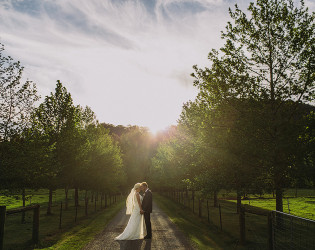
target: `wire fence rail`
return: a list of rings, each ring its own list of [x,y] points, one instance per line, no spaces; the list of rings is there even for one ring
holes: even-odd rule
[[[102,196],[97,194],[86,196],[83,192],[79,197],[79,205],[75,207],[73,197],[68,199],[70,205],[66,208],[63,202],[56,199],[51,205],[52,215],[46,215],[47,204],[36,205],[32,204],[28,206],[8,210],[6,206],[0,206],[0,250],[13,249],[23,249],[32,246],[37,246],[41,245],[43,239],[53,238],[56,233],[67,230],[96,213],[104,210],[122,199],[122,194],[115,194]]]
[[[226,233],[232,237],[234,242],[234,248],[236,249],[241,246],[251,249],[263,250],[268,249],[268,235],[267,216],[270,211],[248,205],[243,205],[241,211],[237,212],[237,207],[236,203],[221,199],[216,202],[212,199],[208,199],[196,194],[197,192],[192,191],[174,190],[170,190],[159,193],[166,196],[174,201],[179,203],[190,210],[204,222],[216,227],[217,229]]]
[[[269,217],[272,237],[269,244],[269,248],[275,250],[280,250],[284,249],[289,250],[297,249],[306,250],[315,249],[315,221],[313,220],[307,219],[277,211],[272,211]]]
[[[249,249],[292,250],[300,249],[315,250],[315,221],[308,219],[281,212],[268,210],[246,204],[242,204],[241,210],[237,212],[235,203],[219,199],[217,204],[210,199],[205,199],[198,197],[194,191],[170,190],[165,192],[161,192],[162,195],[166,196],[188,208],[200,218],[206,222],[215,226],[220,230],[225,232],[232,236],[236,239],[235,246],[242,245]]]

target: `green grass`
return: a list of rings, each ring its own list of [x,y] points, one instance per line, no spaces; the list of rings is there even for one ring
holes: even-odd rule
[[[39,248],[48,248],[52,246],[59,249],[64,245],[69,249],[73,245],[73,249],[77,249],[77,246],[87,243],[95,234],[101,230],[110,219],[114,216],[117,211],[122,208],[124,202],[120,201],[112,205],[105,209],[101,209],[100,198],[97,204],[97,208],[95,212],[95,203],[89,202],[88,211],[88,217],[85,216],[84,201],[83,202],[84,192],[79,192],[80,202],[80,207],[78,208],[77,223],[74,222],[75,216],[75,210],[73,197],[74,195],[74,190],[69,190],[69,209],[62,211],[62,229],[59,229],[59,224],[60,202],[64,200],[65,195],[63,190],[57,190],[54,192],[53,199],[52,215],[48,216],[46,215],[48,195],[48,190],[37,190],[37,193],[33,193],[31,201],[32,204],[36,203],[40,204],[40,241]],[[31,242],[32,234],[32,226],[33,210],[26,212],[26,223],[21,224],[21,213],[6,216],[4,243],[4,249],[33,249]],[[22,206],[21,195],[14,197],[1,197],[1,205],[8,205],[7,209],[16,208]],[[30,200],[28,200],[27,205],[30,205]]]
[[[303,197],[300,197],[296,198],[289,198],[283,199],[283,212],[288,213],[290,208],[290,214],[297,216],[314,220],[315,218],[315,196],[314,198],[308,197],[309,198]],[[276,203],[275,199],[267,199],[261,198],[263,199],[255,198],[257,199],[243,200],[242,199],[242,204],[247,204],[253,206],[262,208],[267,209],[271,211],[276,209]],[[231,201],[235,202],[237,201],[233,200]],[[289,207],[288,205],[289,202]]]
[[[290,214],[301,217],[309,219],[315,220],[315,189],[286,189],[284,191],[283,208],[283,212],[288,213],[290,208]],[[247,196],[250,199],[246,200],[242,200],[242,204],[247,204],[252,206],[261,208],[266,209],[271,211],[276,209],[276,203],[275,198],[271,192],[270,194],[256,195],[251,194]],[[218,198],[221,199],[228,200],[235,203],[236,201],[236,191],[231,191],[221,190],[218,195]],[[196,191],[196,197],[201,194]],[[191,192],[189,194],[191,197]]]
[[[188,208],[180,204],[176,203],[170,199],[161,195],[155,194],[154,199],[162,210],[165,211],[170,218],[189,238],[198,249],[244,249],[238,245],[238,241],[237,236],[232,235],[225,231],[221,231],[217,225],[213,223],[209,224],[205,218],[200,218],[195,214]],[[225,220],[224,227],[231,227],[230,222],[231,220],[226,217],[223,219]],[[210,216],[215,216],[213,212]],[[218,208],[210,208],[213,210]]]
[[[122,208],[126,201],[122,200],[109,208],[103,211],[92,217],[82,220],[79,225],[73,227],[68,231],[59,235],[58,236],[58,240],[53,246],[43,249],[80,249],[93,239],[96,235],[102,231],[108,223]]]
[[[285,189],[283,193],[283,196],[286,198],[291,198],[295,197],[296,194],[298,198],[299,197],[315,197],[315,189],[295,189],[289,188],[291,189]],[[218,195],[218,198],[225,199],[236,199],[236,193],[235,191],[221,190]],[[274,198],[272,193],[266,193],[262,195],[249,194],[248,197],[251,198],[261,198],[259,197],[266,198]]]
[[[26,205],[37,204],[47,204],[48,202],[48,197],[49,191],[48,189],[44,189],[34,190],[27,189],[26,192]],[[9,196],[1,195],[0,196],[0,206],[6,206],[7,210],[22,207],[23,203],[22,201],[22,197],[20,193],[14,193]],[[65,195],[65,193],[63,189],[57,189],[57,190],[53,192],[53,203],[57,203],[61,201],[64,201]],[[74,190],[69,190],[68,196],[69,200],[73,200],[74,194]],[[84,196],[84,191],[80,191],[79,195],[81,199],[82,200]]]
[[[180,227],[200,249],[222,248],[227,249],[231,248],[236,249],[240,247],[237,245],[239,237],[239,216],[236,212],[236,193],[222,190],[218,195],[222,213],[222,229],[224,236],[215,234],[215,227],[220,232],[220,220],[219,209],[214,207],[212,199],[209,199],[210,225],[207,230],[200,229],[196,226],[189,227],[197,223],[201,228],[208,224],[207,219],[207,212],[206,199],[202,204],[202,216],[201,220],[196,214],[191,213],[193,207],[191,197],[191,192],[189,192],[190,200],[184,198],[185,206],[175,203],[177,207],[171,210],[167,208],[174,202],[167,198],[163,197],[163,199],[166,199],[164,208],[174,222],[180,226]],[[275,200],[272,194],[265,194],[260,197],[259,195],[249,195],[250,200],[242,200],[242,204],[247,204],[253,206],[252,211],[257,210],[266,215],[258,215],[250,213],[246,213],[245,221],[246,235],[246,244],[245,249],[267,249],[268,235],[266,212],[276,209]],[[296,193],[296,189],[289,189],[284,192],[283,206],[284,212],[288,212],[288,202],[289,200],[290,213],[294,215],[310,219],[314,219],[315,213],[315,194],[314,190],[308,189],[301,189],[297,190],[297,198],[295,198]],[[204,238],[204,235],[208,235],[212,241],[213,237],[225,242],[225,247],[220,245],[216,246],[212,243]],[[198,202],[199,192],[195,192],[195,213],[198,213]],[[180,220],[182,216],[186,220],[182,223]],[[194,218],[190,221],[186,216]]]

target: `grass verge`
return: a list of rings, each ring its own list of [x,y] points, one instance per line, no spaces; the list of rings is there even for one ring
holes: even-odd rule
[[[60,205],[59,201],[64,199],[64,193],[61,189],[56,191],[54,197],[54,202],[51,215],[46,215],[47,205],[44,198],[47,198],[45,190],[39,190],[33,197],[32,202],[38,201],[40,205],[40,222],[39,235],[40,243],[37,247],[42,249],[45,248],[52,249],[57,248],[61,248],[64,243],[67,249],[77,249],[82,244],[87,242],[108,223],[108,221],[123,207],[124,199],[118,195],[117,202],[113,204],[108,198],[107,201],[108,207],[104,210],[104,200],[102,204],[99,198],[96,203],[94,202],[89,202],[88,207],[88,216],[85,215],[85,209],[84,202],[80,199],[80,205],[77,210],[77,222],[75,222],[75,217],[76,211],[73,199],[70,198],[68,210],[65,210],[63,205],[61,229],[59,229],[60,211]],[[4,238],[4,249],[33,249],[34,247],[31,241],[32,236],[33,216],[33,211],[27,211],[25,214],[25,222],[21,224],[22,213],[15,214],[6,216]],[[14,197],[11,197],[11,201],[8,205],[9,209],[16,206],[20,203],[20,199],[15,201]],[[78,242],[77,246],[71,247],[72,241]]]
[[[54,236],[59,239],[57,241],[54,245],[43,249],[80,249],[93,239],[98,233],[100,233],[113,217],[123,208],[125,202],[123,199],[110,207],[91,216],[83,220],[81,220],[79,225],[73,227],[67,231]]]
[[[189,238],[193,243],[194,246],[199,249],[246,249],[238,246],[238,240],[225,232],[221,232],[216,226],[212,224],[208,224],[204,219],[200,219],[197,215],[191,212],[189,208],[183,206],[183,205],[176,203],[170,199],[155,193],[154,199],[160,208],[170,217],[171,221],[175,223]]]

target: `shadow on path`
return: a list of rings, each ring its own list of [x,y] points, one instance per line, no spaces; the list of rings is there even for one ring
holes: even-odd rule
[[[151,240],[126,240],[122,241],[116,241],[118,242],[120,246],[120,250],[140,250],[142,249],[147,250],[151,250]]]
[[[184,250],[193,249],[189,241],[183,233],[179,230],[175,224],[171,222],[168,216],[153,202],[153,212],[151,216],[152,228],[152,232],[153,236],[152,240],[132,240],[118,241],[114,240],[124,229],[130,217],[125,214],[125,209],[122,209],[104,229],[100,234],[99,234],[90,242],[82,249],[87,250],[100,250],[107,249],[114,250],[118,249],[131,250],[167,250],[171,249]]]

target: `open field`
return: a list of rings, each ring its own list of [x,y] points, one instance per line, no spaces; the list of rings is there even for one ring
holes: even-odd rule
[[[297,189],[299,190],[292,189],[288,189],[284,191],[283,208],[283,212],[293,214],[293,215],[309,219],[315,220],[315,190],[311,189]],[[248,199],[242,200],[242,204],[247,204],[256,207],[258,207],[269,210],[276,210],[276,203],[275,198],[273,198],[272,194],[265,194],[262,196],[252,195],[248,195]],[[229,201],[236,202],[235,198]],[[224,195],[222,196],[232,197],[228,195]],[[294,196],[297,194],[297,197]]]
[[[283,199],[283,212],[292,214],[293,215],[309,219],[315,220],[315,197],[313,198],[305,198],[301,197],[299,198],[287,198]],[[256,198],[254,199],[246,200],[242,200],[242,204],[247,204],[253,206],[262,208],[270,210],[275,210],[276,206],[276,204],[275,199],[269,199],[261,198],[263,199]],[[232,200],[232,202],[236,202],[236,200]]]
[[[31,190],[27,189],[26,192],[26,205],[37,204],[42,204],[40,205],[47,204],[48,202],[48,198],[49,190],[47,189]],[[17,193],[9,196],[1,195],[0,196],[0,206],[6,206],[7,210],[15,208],[22,207],[23,204],[22,199],[22,195]],[[57,203],[65,200],[65,191],[62,189],[57,189],[57,190],[53,192],[53,203]],[[73,203],[74,195],[74,190],[69,190],[68,196],[70,205],[72,201]],[[79,200],[83,200],[84,195],[84,191],[79,191]]]
[[[285,189],[283,193],[285,199],[286,198],[291,198],[296,197],[294,198],[301,197],[314,197],[315,199],[315,189]],[[234,191],[221,190],[218,195],[218,198],[227,199],[231,198],[236,199],[236,192]],[[255,194],[248,194],[248,197],[251,198],[275,198],[273,194],[271,193],[265,193],[261,195]]]
[[[59,230],[60,202],[64,200],[65,195],[63,190],[57,190],[54,192],[53,199],[52,215],[48,216],[46,214],[48,195],[48,190],[40,189],[37,193],[33,193],[31,200],[28,200],[27,205],[36,203],[40,205],[40,242],[38,247],[41,249],[46,247],[50,249],[77,249],[77,247],[82,246],[91,240],[95,234],[102,230],[108,221],[123,207],[124,201],[124,197],[120,197],[118,202],[109,206],[104,210],[104,201],[102,202],[103,210],[101,206],[100,198],[96,203],[96,212],[95,209],[95,202],[89,202],[88,209],[88,216],[85,216],[84,195],[83,191],[79,193],[80,201],[80,205],[77,212],[77,222],[75,222],[75,208],[73,198],[73,190],[69,190],[69,206],[68,210],[62,210],[62,228]],[[32,231],[32,225],[33,211],[26,211],[25,223],[21,224],[21,213],[6,216],[4,243],[4,249],[34,249],[31,243]],[[8,209],[20,207],[22,205],[21,196],[7,197],[1,196],[1,205],[7,204]],[[108,205],[110,203],[108,199]]]

